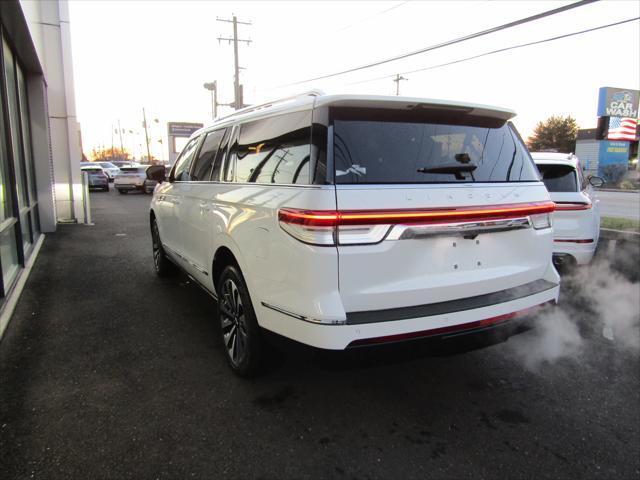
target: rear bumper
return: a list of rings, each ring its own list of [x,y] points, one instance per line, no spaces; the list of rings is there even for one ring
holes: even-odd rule
[[[554,241],[553,253],[554,257],[560,257],[564,255],[569,255],[574,258],[578,265],[582,265],[589,264],[594,256],[597,245],[595,241],[591,243],[586,243],[564,242]]]
[[[114,187],[119,190],[144,190],[144,185],[126,184],[120,184],[116,183],[115,182]]]
[[[261,304],[255,306],[261,326],[276,333],[305,344],[319,348],[333,350],[342,350],[350,347],[374,344],[392,343],[397,341],[473,332],[502,324],[515,318],[530,315],[540,306],[557,302],[560,286],[554,284],[551,288],[531,295],[487,306],[446,313],[387,321],[375,321],[368,323],[334,325],[313,323]]]

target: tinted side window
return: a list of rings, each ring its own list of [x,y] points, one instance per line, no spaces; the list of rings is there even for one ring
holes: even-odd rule
[[[311,128],[311,111],[291,113],[243,124],[240,128],[240,134],[232,153],[235,160],[236,175],[236,182],[274,183],[285,184],[309,184],[309,171]]]
[[[210,178],[213,181],[220,181],[221,170],[225,156],[232,128],[230,127],[225,130],[224,135],[220,144],[218,150],[216,157],[213,164],[212,171]]]
[[[215,160],[221,140],[224,134],[225,130],[221,129],[207,134],[204,140],[191,175],[191,181],[209,181],[214,160]]]
[[[193,138],[185,147],[177,161],[173,172],[172,179],[175,181],[188,181],[191,179],[189,173],[190,169],[198,143],[199,138]]]
[[[561,165],[537,165],[542,175],[542,180],[549,192],[576,192],[577,190],[576,172],[573,167]]]

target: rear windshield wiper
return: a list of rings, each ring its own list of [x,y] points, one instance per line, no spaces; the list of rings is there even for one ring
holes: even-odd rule
[[[451,174],[455,175],[455,178],[459,180],[463,180],[466,178],[461,174],[466,173],[472,173],[477,167],[477,165],[468,163],[470,164],[444,164],[421,168],[417,169],[417,173],[432,173]]]

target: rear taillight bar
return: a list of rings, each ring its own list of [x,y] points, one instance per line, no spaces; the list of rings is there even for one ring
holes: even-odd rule
[[[326,226],[359,225],[446,223],[470,220],[505,219],[553,212],[556,207],[555,202],[536,202],[501,205],[424,209],[384,210],[362,210],[328,211],[303,210],[287,208],[280,209],[278,214],[280,222],[310,226]]]
[[[556,211],[570,211],[587,210],[592,208],[592,202],[556,202]]]
[[[594,243],[594,239],[554,239],[554,242],[573,243],[581,244],[585,244]]]

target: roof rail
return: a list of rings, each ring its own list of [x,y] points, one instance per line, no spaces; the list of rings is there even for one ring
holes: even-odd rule
[[[252,105],[238,110],[228,115],[214,119],[218,121],[254,111],[255,111],[270,107],[274,105],[301,98],[309,96],[317,97],[326,94],[321,90],[315,89],[303,93],[281,98],[260,104],[256,105]]]

